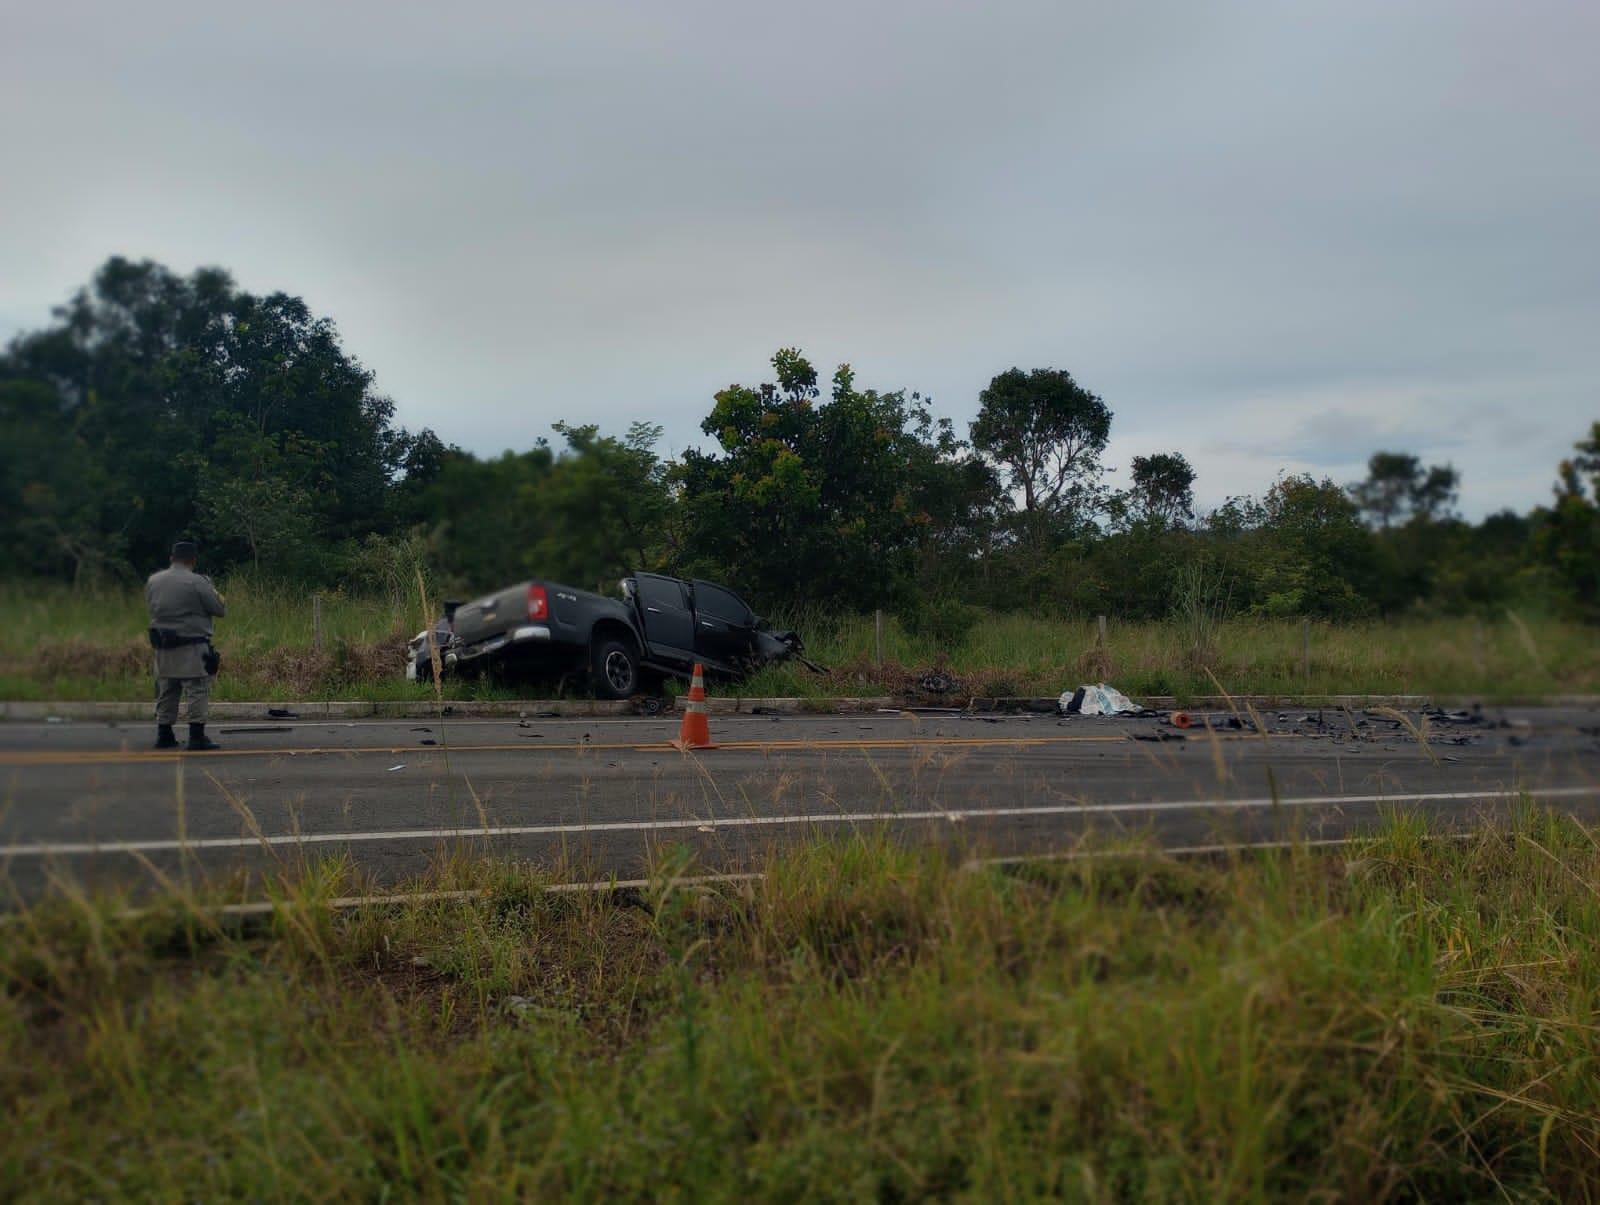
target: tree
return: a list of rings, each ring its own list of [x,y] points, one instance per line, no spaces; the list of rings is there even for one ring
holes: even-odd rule
[[[239,489],[225,507],[216,480],[203,487],[201,468],[212,463],[213,447],[246,429],[294,463],[309,516],[320,538],[338,541],[390,526],[390,495],[412,443],[393,423],[393,404],[372,389],[372,374],[341,348],[332,320],[314,315],[302,300],[281,292],[258,296],[238,289],[225,271],[206,267],[184,277],[156,263],[113,258],[55,316],[52,326],[18,337],[0,362],[0,379],[30,381],[51,391],[61,424],[97,469],[103,505],[118,543],[137,567],[160,562],[174,534],[191,529],[200,517],[202,488],[210,489],[209,522],[228,524],[221,511],[248,505]],[[249,538],[239,534],[241,556]]]
[[[663,433],[659,425],[634,422],[622,439],[599,435],[597,426],[557,423],[554,428],[567,440],[567,451],[558,458],[539,495],[539,506],[546,518],[545,537],[536,544],[536,555],[582,584],[597,585],[614,582],[632,570],[653,568],[661,553],[669,500],[664,466],[653,449]]]
[[[208,556],[236,561],[247,555],[252,569],[287,578],[315,576],[315,562],[324,545],[312,491],[323,449],[312,441],[292,436],[278,441],[262,433],[240,416],[233,416],[204,459],[196,458],[192,466],[199,484],[196,506],[200,529],[207,540]],[[242,545],[242,549],[229,549],[232,541]]]
[[[530,451],[481,460],[456,450],[446,451],[433,483],[418,492],[418,510],[430,527],[430,541],[447,584],[472,591],[536,575],[591,589],[606,589],[629,570],[657,567],[664,554],[668,501],[666,467],[653,450],[661,429],[649,424],[633,423],[624,439],[600,435],[595,425],[555,424],[567,445],[558,454],[542,439]]]
[[[1403,516],[1431,521],[1448,513],[1458,494],[1459,474],[1451,465],[1435,465],[1424,468],[1417,456],[1411,454],[1379,451],[1369,458],[1367,479],[1349,486],[1349,493],[1363,512],[1375,525],[1387,529]]]
[[[1373,612],[1377,577],[1375,536],[1362,525],[1357,507],[1345,491],[1329,480],[1318,481],[1307,475],[1281,476],[1262,498],[1233,498],[1206,518],[1206,530],[1220,569],[1240,587],[1241,599],[1259,613],[1271,615],[1309,614],[1337,618],[1359,617]]]
[[[1588,487],[1595,499],[1600,500],[1600,420],[1592,424],[1587,436],[1574,444],[1577,455],[1570,460],[1572,474],[1589,476]],[[1564,467],[1563,477],[1569,476]]]
[[[1560,462],[1553,506],[1537,513],[1535,548],[1539,559],[1553,570],[1580,606],[1589,612],[1600,606],[1600,422],[1595,422],[1586,437],[1574,444],[1577,455]]]
[[[859,389],[848,364],[835,370],[829,399],[821,401],[815,369],[797,349],[781,349],[772,359],[777,381],[756,386],[733,385],[717,394],[702,429],[718,441],[719,452],[688,451],[675,475],[684,521],[677,537],[678,562],[685,570],[726,576],[757,597],[779,603],[866,607],[887,604],[913,580],[919,552],[946,535],[961,538],[939,520],[982,492],[983,473],[974,474],[948,423],[935,423],[920,395]]]
[[[996,376],[980,395],[980,410],[969,431],[973,447],[1003,468],[1009,488],[1020,493],[1025,513],[1081,512],[1092,501],[1100,473],[1099,458],[1108,442],[1112,413],[1099,397],[1080,386],[1066,370],[1036,369],[1026,373],[1014,367]]]
[[[1193,484],[1197,474],[1182,453],[1157,453],[1147,456],[1135,456],[1132,462],[1132,484],[1130,501],[1135,515],[1142,520],[1162,526],[1172,526],[1180,520],[1193,518]]]
[[[5,549],[5,569],[8,573],[63,575],[78,583],[113,574],[121,561],[122,538],[116,513],[107,507],[105,475],[51,386],[35,380],[0,380],[0,548]]]

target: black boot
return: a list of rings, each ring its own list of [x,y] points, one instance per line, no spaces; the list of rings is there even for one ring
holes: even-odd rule
[[[218,750],[221,746],[206,736],[204,723],[190,723],[189,728],[189,737],[186,748],[191,751],[197,751]]]
[[[175,735],[174,726],[170,724],[158,724],[158,733],[154,749],[169,749],[179,747],[179,742]]]

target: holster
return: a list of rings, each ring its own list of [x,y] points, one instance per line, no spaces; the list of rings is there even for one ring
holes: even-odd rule
[[[202,656],[202,663],[207,676],[214,677],[218,674],[221,662],[221,654],[208,642],[206,651]]]

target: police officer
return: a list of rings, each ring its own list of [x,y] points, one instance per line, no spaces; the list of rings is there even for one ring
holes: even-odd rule
[[[157,749],[177,748],[179,744],[174,732],[181,698],[185,704],[189,729],[188,750],[212,750],[220,747],[205,734],[210,688],[220,660],[210,644],[214,619],[226,614],[223,600],[207,578],[196,573],[197,544],[181,539],[172,547],[170,568],[153,573],[147,581],[146,594],[151,623],[150,640],[155,650]]]

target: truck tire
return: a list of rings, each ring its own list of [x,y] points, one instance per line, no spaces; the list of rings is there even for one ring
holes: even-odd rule
[[[626,699],[639,691],[640,677],[637,656],[630,644],[616,638],[602,637],[591,645],[591,675],[595,696],[607,699]]]

